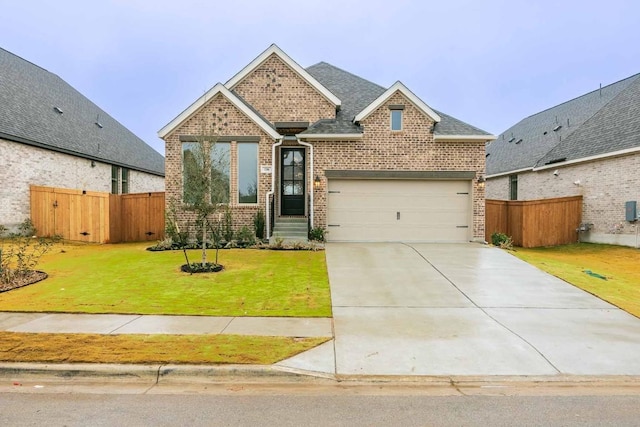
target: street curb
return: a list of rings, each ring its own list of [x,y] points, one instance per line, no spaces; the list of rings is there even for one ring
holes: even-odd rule
[[[47,377],[53,379],[84,379],[88,380],[97,379],[136,382],[146,382],[154,384],[169,382],[210,382],[255,381],[283,381],[329,379],[326,375],[303,372],[270,365],[157,365],[111,364],[49,364],[27,363],[0,363],[0,378],[13,380],[32,377]]]
[[[359,383],[394,384],[436,386],[449,386],[465,388],[478,387],[513,386],[617,386],[640,388],[640,376],[628,375],[583,375],[509,376],[499,375],[467,376],[453,375],[429,376],[337,375],[293,369],[270,365],[156,365],[78,364],[0,363],[0,379],[15,381],[35,377],[56,380],[94,380],[130,382],[155,384],[254,382],[303,382],[355,384]]]

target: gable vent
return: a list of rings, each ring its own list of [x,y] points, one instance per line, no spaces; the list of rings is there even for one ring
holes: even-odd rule
[[[52,109],[55,109],[53,110],[59,114],[63,114],[63,110],[60,107],[56,106]]]

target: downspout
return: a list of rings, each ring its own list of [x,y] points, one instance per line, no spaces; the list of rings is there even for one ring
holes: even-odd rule
[[[314,167],[313,152],[313,145],[309,143],[301,141],[302,140],[298,139],[298,143],[304,146],[309,147],[309,162],[310,160],[309,178],[307,182],[307,185],[311,184],[310,198],[309,205],[309,209],[310,227],[314,229],[314,197],[313,174]]]
[[[279,137],[279,141],[272,145],[272,157],[271,176],[272,174],[271,183],[271,190],[267,192],[265,204],[266,208],[266,236],[268,240],[271,236],[271,217],[270,219],[271,211],[269,202],[271,197],[275,191],[276,159],[276,147],[281,146],[283,142],[283,137]],[[274,198],[274,204],[275,202],[275,196]]]

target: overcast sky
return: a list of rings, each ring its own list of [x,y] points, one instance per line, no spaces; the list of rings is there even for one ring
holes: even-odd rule
[[[58,75],[164,155],[164,143],[156,136],[159,130],[217,82],[224,83],[274,42],[304,68],[324,61],[386,87],[400,80],[431,107],[497,135],[524,117],[640,72],[640,3],[636,0],[581,1],[515,0],[384,0],[208,0],[130,0],[72,1],[0,0],[2,23],[0,46]]]

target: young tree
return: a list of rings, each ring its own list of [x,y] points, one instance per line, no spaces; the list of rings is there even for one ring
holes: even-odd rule
[[[201,262],[203,269],[207,264],[207,242],[212,218],[229,200],[229,165],[228,150],[216,150],[217,136],[213,135],[206,135],[195,136],[196,141],[184,145],[183,170],[183,202],[186,208],[195,213],[196,219],[195,224],[201,239],[202,253]],[[218,245],[216,245],[216,264],[217,256]]]

